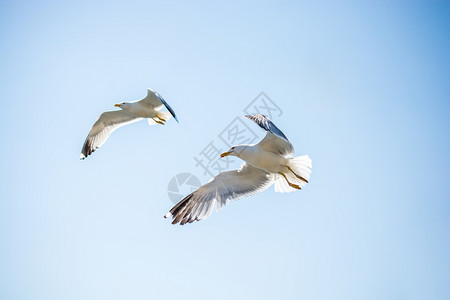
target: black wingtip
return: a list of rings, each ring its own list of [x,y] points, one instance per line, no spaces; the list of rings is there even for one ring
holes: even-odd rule
[[[154,92],[155,94],[163,104],[170,113],[174,118],[177,122],[178,124],[179,122],[179,121],[174,111],[171,107],[164,99],[159,93],[155,92]]]
[[[270,132],[288,141],[290,141],[288,139],[280,129],[278,129],[276,125],[267,117],[263,114],[255,114],[253,115],[246,115],[247,118],[253,121],[259,126],[265,130]]]
[[[167,218],[172,217],[172,222],[171,222],[173,225],[178,224],[182,225],[186,224],[186,221],[188,221],[187,216],[188,216],[187,212],[182,212],[189,203],[189,200],[193,197],[193,193],[192,193],[188,195],[183,199],[176,204],[164,217]]]
[[[245,115],[244,117],[251,119],[253,118],[262,117],[268,120],[270,120],[266,115],[262,114],[255,114],[251,115]]]

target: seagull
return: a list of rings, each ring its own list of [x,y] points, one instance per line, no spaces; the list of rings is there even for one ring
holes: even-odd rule
[[[308,155],[294,157],[294,148],[282,131],[277,128],[272,121],[262,114],[244,116],[253,121],[267,132],[265,136],[258,144],[232,146],[227,152],[222,153],[221,158],[229,155],[236,156],[245,161],[239,170],[226,171],[219,174],[180,201],[164,217],[172,217],[172,224],[180,223],[182,225],[207,218],[215,206],[217,211],[231,201],[246,197],[264,191],[274,184],[276,192],[284,193],[299,190],[308,183],[311,174],[312,162]]]
[[[121,110],[109,111],[102,113],[91,129],[85,141],[79,158],[83,160],[104,144],[111,134],[117,129],[125,125],[133,123],[145,118],[148,120],[149,127],[158,123],[162,125],[172,116],[178,123],[178,120],[173,110],[165,100],[156,92],[151,89],[147,89],[147,96],[141,100],[130,102],[123,102],[113,106],[121,108]],[[164,106],[168,111],[160,111]]]

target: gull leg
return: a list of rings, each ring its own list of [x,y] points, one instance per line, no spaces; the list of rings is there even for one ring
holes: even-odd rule
[[[289,182],[285,174],[281,172],[278,173],[281,174],[285,179],[289,185],[290,186],[293,188],[297,189],[301,189],[301,187],[299,185],[295,184]]]
[[[164,125],[164,122],[159,121],[154,118],[152,118],[155,122],[160,124],[163,125]]]
[[[161,116],[156,115],[157,118],[163,122],[166,122],[167,120],[160,117]]]
[[[288,169],[299,179],[305,182],[306,183],[308,183],[308,181],[304,178],[302,176],[298,175],[294,172],[290,166],[287,166]]]

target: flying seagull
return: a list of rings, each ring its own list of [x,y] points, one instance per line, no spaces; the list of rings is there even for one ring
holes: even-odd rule
[[[220,157],[236,156],[246,162],[237,170],[223,172],[214,177],[207,183],[201,186],[195,191],[184,198],[163,217],[167,218],[171,216],[173,220],[172,224],[180,223],[182,225],[207,218],[215,206],[217,211],[224,206],[228,204],[230,200],[234,200],[252,195],[264,191],[275,183],[275,191],[283,193],[298,190],[308,183],[311,172],[312,162],[308,155],[294,157],[294,148],[285,135],[265,116],[261,114],[245,116],[257,124],[266,131],[266,135],[258,144],[233,146],[226,152],[222,153]]]
[[[109,111],[102,113],[91,129],[85,141],[81,152],[80,159],[84,159],[104,144],[111,134],[117,129],[125,125],[133,123],[145,118],[147,119],[150,126],[157,124],[157,123],[163,125],[172,115],[178,123],[178,120],[173,110],[165,100],[156,92],[151,89],[148,90],[147,96],[141,100],[130,102],[123,102],[113,106],[121,108],[121,110]],[[164,107],[169,111],[159,111]]]

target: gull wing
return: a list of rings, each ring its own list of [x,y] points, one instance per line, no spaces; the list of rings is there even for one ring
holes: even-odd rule
[[[229,203],[230,200],[235,200],[261,192],[268,188],[273,184],[274,176],[266,171],[259,169],[247,164],[243,164],[241,168],[237,170],[223,172],[214,177],[207,183],[198,188],[197,190],[187,196],[172,208],[164,217],[166,218],[172,216],[173,220],[172,224],[180,223],[182,225],[207,218],[211,213],[214,207],[218,210]]]
[[[91,129],[86,139],[81,152],[80,159],[84,159],[104,144],[111,134],[117,129],[125,125],[139,121],[141,119],[123,110],[119,110],[117,111],[110,111],[102,113]]]
[[[167,102],[163,99],[161,95],[151,89],[147,89],[148,93],[146,97],[138,102],[140,104],[149,107],[153,108],[153,109],[158,111],[162,109],[164,107],[167,109],[177,122],[178,122],[178,120],[174,111]]]
[[[278,129],[272,121],[263,114],[258,114],[256,115],[246,115],[245,117],[253,121],[257,124],[262,128],[267,131],[266,135],[257,145],[262,149],[273,153],[278,154],[285,156],[294,156],[294,147],[280,129]]]

